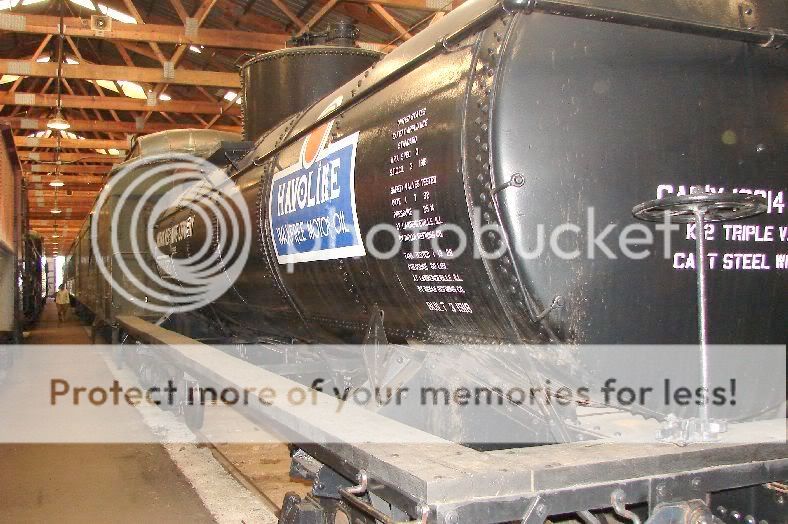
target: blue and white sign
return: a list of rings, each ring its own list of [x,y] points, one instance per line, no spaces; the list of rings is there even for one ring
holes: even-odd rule
[[[278,263],[285,264],[363,256],[366,254],[362,240],[356,212],[355,185],[355,159],[359,132],[324,147],[325,141],[321,144],[316,156],[309,163],[305,158],[309,137],[304,144],[300,158],[296,164],[273,175],[269,207],[270,224]]]

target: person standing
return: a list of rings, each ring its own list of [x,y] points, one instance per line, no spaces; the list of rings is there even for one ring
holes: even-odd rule
[[[62,323],[66,318],[70,304],[70,295],[69,291],[65,289],[65,286],[61,284],[55,298],[58,316],[58,323]]]

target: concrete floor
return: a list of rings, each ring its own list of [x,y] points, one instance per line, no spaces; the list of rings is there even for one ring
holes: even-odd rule
[[[157,444],[2,444],[0,448],[0,522],[181,522],[202,523],[215,522],[210,513],[162,446]],[[25,344],[89,344],[89,338],[83,326],[72,316],[62,325],[58,325],[54,304],[48,304],[42,318]],[[0,390],[5,401],[23,398],[28,395],[26,375],[20,379],[19,374],[39,370],[43,373],[52,373],[53,365],[28,347],[19,351],[16,360]],[[97,360],[80,364],[91,374],[112,381],[112,374],[103,361]]]

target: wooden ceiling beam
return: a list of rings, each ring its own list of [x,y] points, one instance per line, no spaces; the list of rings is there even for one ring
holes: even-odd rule
[[[99,184],[72,184],[68,186],[73,190],[79,190],[81,191],[94,189],[95,190],[99,190],[102,186]],[[50,189],[52,188],[45,184],[31,184],[32,190],[43,190]]]
[[[63,213],[59,215],[53,215],[48,209],[40,208],[33,211],[31,211],[29,215],[32,220],[44,220],[48,219],[60,221],[65,220],[76,220],[83,222],[87,218],[91,211],[81,211],[75,212],[73,211],[67,215]]]
[[[439,21],[445,16],[445,12],[436,12],[431,18],[428,24],[428,27],[433,25]]]
[[[150,110],[154,111],[172,113],[189,113],[215,115],[222,114],[222,104],[198,101],[159,101],[155,104],[149,105],[147,100],[136,99],[123,96],[98,96],[62,95],[62,107],[68,109],[90,109],[141,112]],[[52,94],[22,93],[0,93],[0,104],[17,105],[33,107],[44,107],[53,108],[57,106],[57,96]],[[224,113],[236,116],[241,115],[240,106],[227,108]]]
[[[66,187],[71,190],[87,190],[92,189],[99,190],[103,187],[104,177],[93,177],[100,179],[98,182],[87,183],[77,181],[80,180],[80,175],[74,175],[66,179]],[[28,189],[33,190],[40,190],[51,189],[47,182],[28,182]],[[37,176],[36,174],[31,176]]]
[[[59,141],[59,147],[66,149],[109,149],[128,150],[130,146],[129,141],[125,140],[95,139],[69,139],[61,138]],[[14,140],[17,148],[53,148],[58,147],[58,139],[54,138],[36,138],[15,136]]]
[[[128,50],[155,61],[159,61],[159,57],[157,53],[141,45],[133,43],[117,41],[116,45],[120,46]]]
[[[88,205],[92,206],[95,196],[100,190],[100,188],[93,189],[71,190],[64,187],[56,190],[50,187],[46,189],[28,191],[28,201],[35,202],[39,204],[44,203],[54,202],[57,194],[58,204],[66,205],[67,203],[71,208],[75,205]],[[66,191],[70,191],[70,194],[66,194]]]
[[[388,7],[407,9],[412,9],[424,11],[446,11],[452,9],[452,3],[451,1],[419,0],[347,0],[347,1],[366,4],[375,3]]]
[[[80,229],[85,220],[84,218],[63,218],[61,219],[45,218],[30,219],[30,229],[35,231],[39,227],[46,227],[48,223],[54,224],[56,221],[58,225],[63,224],[68,224],[68,228],[73,231],[73,225]]]
[[[221,130],[222,126],[215,125],[217,121],[221,118],[222,115],[218,115],[214,117],[209,121],[204,124],[205,128],[212,128],[216,130]],[[222,107],[223,110],[227,110],[234,105],[237,105],[234,100],[229,100],[224,102],[224,104]]]
[[[63,212],[58,215],[65,216],[67,218],[72,218],[78,215],[82,216],[86,216],[93,210],[92,205],[93,200],[88,203],[81,203],[76,204],[66,203],[63,199],[59,199],[57,206]],[[31,210],[42,214],[47,210],[50,210],[50,215],[53,219],[58,218],[57,214],[52,214],[51,209],[55,207],[52,199],[46,199],[42,202],[37,202],[35,203],[31,200],[28,204]],[[36,218],[44,218],[40,216]]]
[[[235,4],[231,2],[220,2],[212,10],[222,15],[213,19],[226,27],[236,29],[242,24],[244,29],[249,30],[260,30],[266,32],[283,34],[288,32],[286,26],[271,18],[248,11],[246,7]],[[273,4],[279,7],[280,0],[272,0]]]
[[[42,220],[46,218],[47,211],[49,215],[53,220],[53,224],[56,219],[59,222],[61,218],[70,219],[80,219],[82,221],[89,216],[92,209],[84,208],[74,208],[69,211],[66,211],[64,206],[59,206],[63,212],[59,214],[53,214],[48,210],[52,207],[43,206],[37,208],[33,211],[31,211],[31,216],[33,216],[37,219]],[[61,241],[65,239],[57,239]],[[76,233],[73,234],[75,237]]]
[[[51,199],[40,203],[37,201],[29,201],[28,207],[31,218],[50,218],[54,219],[67,218],[73,218],[76,216],[87,216],[92,210],[92,206],[86,204],[77,206],[69,203],[64,199],[60,198],[56,206],[63,211],[59,214],[54,214],[50,212],[54,207],[54,201]]]
[[[285,3],[280,0],[272,0],[272,3],[281,11],[302,31],[306,29],[306,25]]]
[[[65,215],[65,218],[71,218],[67,215],[74,213],[87,214],[93,209],[93,203],[95,199],[80,201],[75,201],[63,195],[58,195],[57,204],[57,208],[62,209],[60,215]],[[35,197],[28,198],[28,207],[31,213],[38,213],[49,212],[49,217],[54,219],[61,217],[56,217],[56,214],[51,213],[51,209],[55,208],[55,198],[49,196],[45,198]]]
[[[31,61],[35,62],[40,56],[50,41],[53,35],[46,35],[42,42],[31,57]],[[25,77],[20,77],[13,82],[12,86],[8,89],[7,93],[14,93],[21,84],[24,81]],[[0,112],[4,106],[0,104]]]
[[[67,196],[61,193],[58,194],[57,204],[61,209],[65,207],[72,209],[72,213],[76,209],[81,209],[87,207],[92,207],[99,192],[98,190],[93,191],[85,190],[72,190],[72,194]],[[41,207],[50,204],[54,205],[55,200],[53,191],[43,190],[30,191],[37,194],[29,195],[28,201],[31,205],[34,203]]]
[[[141,15],[134,4],[133,0],[123,0],[131,16],[136,20],[137,24],[142,24],[144,23]],[[153,42],[147,42],[154,54],[156,59],[162,64],[166,61],[165,57],[157,43]]]
[[[202,0],[192,18],[198,32],[218,0]],[[183,57],[190,45],[186,44],[176,46],[175,50],[169,62],[173,67],[177,66]],[[189,19],[185,16],[186,12],[179,0],[171,0],[173,4],[177,3],[180,8],[178,13],[182,20],[185,30]],[[154,97],[158,99],[161,93],[168,87],[169,83],[160,83],[155,86],[152,92]],[[136,19],[139,25],[145,25],[145,23],[137,12]],[[144,116],[143,122],[146,122],[154,112],[150,111]],[[132,0],[126,0],[128,2],[133,4]],[[162,62],[163,66],[166,63]]]
[[[240,88],[240,78],[237,73],[175,69],[171,78],[165,76],[165,69],[121,66],[112,66],[80,63],[82,64],[63,64],[62,69],[63,78],[70,79],[96,80],[119,79],[136,82],[161,83]],[[0,73],[39,77],[57,78],[58,63],[40,63],[36,62],[0,59]]]
[[[351,18],[360,24],[366,25],[384,33],[393,34],[389,25],[383,21],[376,15],[372,12],[368,5],[364,4],[358,4],[347,2],[343,2],[336,6],[335,11],[343,14]]]
[[[176,13],[184,25],[189,17],[189,16],[180,0],[169,0]]]
[[[379,3],[373,3],[375,2],[369,4],[371,9],[385,22],[393,29],[394,29],[401,38],[405,40],[411,39],[413,35],[409,32],[407,28],[405,27]]]
[[[75,234],[79,232],[80,228],[76,226],[67,226],[55,225],[55,221],[52,221],[46,225],[40,225],[35,228],[36,232],[43,234],[58,232],[58,233],[65,234],[72,238]]]
[[[85,63],[86,61],[80,52],[78,47],[71,37],[66,37],[67,41],[80,62]],[[107,97],[102,87],[97,83],[92,83],[93,87],[98,91],[100,97]],[[115,121],[121,121],[116,111],[110,110],[111,115]],[[98,120],[103,120],[103,119],[100,113],[97,109],[92,109]],[[122,92],[120,85],[115,81],[115,86],[119,92]],[[84,90],[84,86],[80,85],[83,95],[87,95],[87,91]],[[72,91],[70,93],[72,96],[76,94]],[[84,114],[84,109],[81,109],[82,113]]]
[[[60,244],[62,253],[65,253],[70,247],[73,242],[71,238],[65,240],[64,244]],[[84,222],[88,215],[88,213],[81,214],[76,214],[71,218],[79,221],[80,222]],[[35,215],[36,219],[45,219],[46,217],[42,210]],[[35,228],[30,228],[35,231]]]
[[[79,231],[79,227],[67,227],[58,225],[56,226],[54,225],[54,221],[52,221],[51,225],[45,226],[40,226],[34,229],[39,233],[51,239],[50,234],[57,232],[61,234],[61,238],[74,238]]]
[[[195,31],[188,31],[184,26],[160,24],[126,24],[113,20],[111,30],[97,32],[90,28],[90,19],[68,17],[64,18],[65,36],[89,38],[104,40],[115,40],[148,43],[204,46],[209,47],[265,51],[283,48],[290,35],[283,33],[273,33],[201,28]],[[55,16],[41,15],[9,15],[9,17],[18,17],[19,21],[15,27],[15,32],[32,34],[59,35],[59,18]],[[207,0],[208,4],[217,0]]]
[[[314,28],[317,23],[337,5],[338,0],[328,0],[310,19],[305,24],[303,28],[302,26],[297,34],[301,35]]]
[[[58,166],[51,164],[32,164],[24,162],[22,164],[23,171],[32,174],[45,174],[54,172],[57,167],[57,172],[63,174],[73,173],[78,174],[95,174],[106,175],[112,169],[113,165],[93,164],[84,165],[78,164],[66,164]]]
[[[64,162],[82,162],[115,164],[123,161],[123,157],[112,155],[104,155],[96,153],[92,154],[88,153],[68,153],[60,152],[59,159]],[[42,152],[18,151],[18,156],[21,161],[31,161],[52,162],[56,160],[54,152]]]
[[[56,219],[44,219],[31,219],[30,224],[31,228],[40,227],[47,227],[51,223],[57,222],[57,224],[70,229],[77,229],[77,230],[81,227],[82,221],[78,219],[62,219],[64,220]]]
[[[40,209],[35,212],[31,212],[30,215],[31,218],[40,219],[44,219],[48,216],[51,218],[55,216],[43,209]],[[89,214],[89,210],[88,212],[82,212],[69,214],[68,218],[61,214],[58,219],[59,221],[61,218],[78,219],[83,222]]]
[[[28,206],[31,214],[35,212],[35,215],[29,217],[41,221],[51,219],[60,223],[61,219],[66,220],[74,220],[79,218],[88,216],[92,210],[92,208],[84,207],[69,207],[70,211],[65,211],[66,206],[59,203],[57,207],[63,212],[59,214],[54,214],[50,212],[54,205],[49,203],[35,204],[29,201]],[[50,216],[46,216],[47,212]]]
[[[194,123],[170,123],[148,122],[140,126],[137,122],[85,120],[79,120],[69,119],[71,132],[102,132],[135,134],[139,133],[144,134],[162,131],[180,129],[192,129],[196,127]],[[14,129],[34,131],[46,130],[48,119],[42,118],[0,117],[0,124],[5,124]],[[241,127],[233,125],[215,125],[212,129],[240,133]]]

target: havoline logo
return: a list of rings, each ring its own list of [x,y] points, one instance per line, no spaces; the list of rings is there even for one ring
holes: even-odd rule
[[[278,263],[285,264],[363,256],[366,252],[362,240],[356,212],[355,185],[355,160],[359,132],[355,133],[328,145],[333,120],[318,127],[307,136],[302,144],[299,159],[295,164],[274,174],[269,202],[269,217]],[[322,111],[321,116],[336,108],[343,100],[339,96]]]

